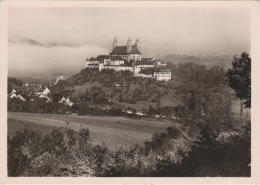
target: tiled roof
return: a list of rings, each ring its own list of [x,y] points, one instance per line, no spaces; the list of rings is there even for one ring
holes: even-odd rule
[[[155,65],[153,61],[136,61],[135,65]]]
[[[110,54],[127,54],[127,46],[116,46]]]
[[[124,60],[119,56],[110,56],[110,58],[112,61],[115,60]]]
[[[99,55],[96,59],[96,60],[101,61],[103,61],[105,59],[109,59],[109,55]]]
[[[142,60],[140,61],[146,62],[150,62],[154,59],[152,58],[142,58]]]
[[[134,46],[133,44],[132,49],[129,53],[132,54],[141,54],[141,53],[135,44]]]
[[[87,61],[96,61],[96,58],[92,57]]]
[[[116,46],[110,54],[113,54],[111,55],[115,54],[141,54],[141,53],[135,44],[134,46],[133,44],[132,49],[129,53],[127,53],[127,46]]]

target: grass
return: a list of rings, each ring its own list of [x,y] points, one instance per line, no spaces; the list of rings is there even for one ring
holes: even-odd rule
[[[123,117],[106,117],[88,116],[84,116],[71,115],[69,118],[69,127],[75,131],[79,131],[81,127],[88,128],[90,131],[90,136],[94,144],[102,144],[103,142],[107,144],[109,148],[113,149],[126,146],[138,144],[143,145],[145,141],[151,139],[153,133],[158,132],[165,132],[165,128],[169,126],[169,123],[158,122],[154,121],[139,120],[135,120],[127,119]],[[21,122],[20,124],[24,125],[24,122],[34,124],[36,128],[38,128],[36,125],[43,127],[47,126],[48,128],[56,126],[57,127],[66,127],[66,115],[50,114],[39,114],[27,113],[9,112],[8,115],[9,120],[14,120],[17,122]],[[20,129],[20,125],[11,124],[10,133],[13,133],[15,129]],[[39,129],[41,132],[41,127]]]
[[[148,86],[143,83],[142,84],[138,83],[134,84],[134,83],[130,84],[129,90],[127,87],[112,87],[112,88],[104,87],[102,83],[95,82],[91,84],[87,83],[81,86],[75,86],[75,91],[72,95],[73,97],[77,97],[82,93],[84,94],[87,88],[90,92],[91,87],[95,86],[98,87],[102,87],[102,89],[105,93],[107,97],[106,98],[113,102],[117,103],[118,105],[126,108],[129,107],[133,108],[140,112],[144,109],[148,110],[149,109],[149,105],[153,106],[155,108],[156,106],[156,102],[152,102],[153,99],[158,95],[157,91],[161,91],[161,107],[170,106],[174,107],[178,105],[182,105],[184,104],[182,95],[176,95],[175,93],[175,89],[168,89],[157,87],[154,85],[150,85]],[[128,103],[124,102],[119,102],[119,97],[121,93],[122,94],[124,98],[128,97],[130,100],[137,89],[138,90],[142,89],[143,87],[143,91],[142,96],[149,96],[151,97],[145,100],[140,100],[133,104]],[[115,93],[113,92],[113,88],[117,89],[122,91],[120,94],[120,92]],[[109,97],[111,94],[115,95],[111,98],[109,98]]]
[[[19,129],[19,131],[21,131],[25,129],[30,129],[34,131],[46,133],[52,132],[53,128],[52,126],[41,125],[25,121],[16,120],[12,119],[8,119],[8,135],[9,137],[13,137]]]

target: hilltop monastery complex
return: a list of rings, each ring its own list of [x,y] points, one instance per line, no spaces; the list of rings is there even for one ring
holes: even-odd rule
[[[112,47],[108,55],[98,55],[96,58],[92,57],[86,60],[86,68],[97,68],[100,70],[105,69],[124,70],[128,70],[132,72],[136,76],[149,77],[154,78],[160,81],[164,80],[167,81],[171,79],[171,71],[162,60],[158,60],[154,58],[142,58],[142,54],[140,50],[140,42],[138,38],[133,46],[131,39],[129,38],[127,42],[126,46],[118,46],[118,42],[115,36],[115,38]],[[153,74],[149,75],[142,74],[142,69],[153,68]]]

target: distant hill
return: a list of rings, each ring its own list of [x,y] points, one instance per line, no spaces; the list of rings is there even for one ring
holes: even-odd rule
[[[177,65],[178,63],[193,62],[200,65],[206,65],[208,69],[213,66],[216,65],[218,65],[225,68],[225,69],[229,69],[231,67],[231,63],[233,59],[233,56],[229,55],[215,56],[200,56],[182,55],[168,54],[162,59],[166,62],[171,62]]]

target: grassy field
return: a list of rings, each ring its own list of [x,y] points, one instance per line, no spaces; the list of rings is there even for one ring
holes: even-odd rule
[[[81,127],[88,128],[90,131],[90,135],[92,140],[94,144],[102,144],[104,141],[108,146],[109,148],[114,149],[127,146],[136,144],[143,145],[145,141],[151,139],[152,134],[156,132],[166,132],[165,128],[169,126],[169,123],[159,122],[154,121],[136,120],[127,119],[123,117],[107,117],[85,116],[70,115],[68,118],[69,122],[69,127],[75,131],[79,131]],[[18,129],[25,128],[26,126],[35,130],[42,131],[47,131],[52,127],[66,127],[66,115],[50,114],[38,114],[28,113],[8,112],[8,134],[11,135]]]
[[[9,119],[8,120],[8,136],[11,137],[15,135],[17,131],[21,131],[25,129],[30,129],[34,131],[40,132],[47,133],[51,132],[53,129],[53,127],[51,126],[42,125],[29,122],[19,120]]]

